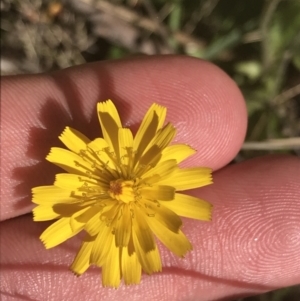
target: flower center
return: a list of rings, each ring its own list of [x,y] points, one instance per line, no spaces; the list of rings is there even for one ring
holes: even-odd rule
[[[136,186],[134,182],[135,181],[118,179],[118,180],[110,182],[110,187],[108,191],[109,194],[112,198],[125,203],[128,203],[136,200],[137,187]]]

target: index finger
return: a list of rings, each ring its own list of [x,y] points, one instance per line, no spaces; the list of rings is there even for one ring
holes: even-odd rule
[[[95,63],[72,68],[50,74],[12,77],[2,78],[2,99],[1,122],[2,131],[1,144],[1,176],[2,180],[1,191],[2,198],[1,207],[1,220],[27,213],[32,209],[31,198],[31,187],[53,184],[54,176],[59,170],[44,160],[51,147],[60,145],[58,138],[65,126],[70,126],[80,131],[90,138],[99,137],[100,133],[95,107],[97,102],[110,98],[114,101],[119,111],[124,125],[135,129],[150,105],[155,101],[168,108],[167,120],[173,123],[177,129],[176,141],[188,144],[199,151],[185,163],[211,167],[216,170],[227,164],[237,153],[243,141],[246,128],[246,110],[242,95],[237,87],[229,77],[214,65],[193,58],[173,56],[145,57],[108,62]]]

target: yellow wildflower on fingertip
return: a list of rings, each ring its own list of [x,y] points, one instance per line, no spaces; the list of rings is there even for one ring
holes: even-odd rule
[[[155,236],[170,250],[181,258],[193,247],[181,230],[182,222],[180,216],[207,221],[211,219],[211,204],[203,200],[181,193],[181,191],[205,186],[212,183],[211,169],[203,167],[182,168],[177,165],[196,152],[186,144],[170,145],[177,131],[171,123],[165,124],[166,108],[155,103],[150,107],[134,138],[129,128],[123,128],[116,108],[111,100],[98,103],[97,110],[103,136],[92,141],[76,130],[67,126],[59,138],[68,149],[53,147],[46,159],[64,169],[67,173],[57,174],[54,185],[32,188],[33,197],[32,202],[38,205],[33,209],[34,221],[57,220],[43,232],[40,238],[47,249],[58,245],[82,231],[87,233],[70,269],[77,275],[83,274],[92,264],[102,268],[102,286],[118,287],[123,278],[125,284],[139,284],[142,271],[149,274],[162,270],[160,254],[155,241]]]

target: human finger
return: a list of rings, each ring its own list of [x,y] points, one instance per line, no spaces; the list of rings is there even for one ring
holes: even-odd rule
[[[101,287],[100,269],[91,267],[82,277],[76,278],[68,269],[80,244],[80,238],[76,237],[53,249],[45,250],[42,243],[37,238],[46,227],[46,223],[33,223],[30,215],[3,222],[1,226],[2,270],[1,291],[10,296],[21,296],[30,300],[124,300],[162,301],[167,300],[216,300],[231,297],[231,299],[246,295],[255,294],[281,287],[300,283],[300,183],[300,159],[295,157],[275,157],[271,156],[251,160],[235,165],[229,166],[215,173],[215,184],[205,188],[193,190],[191,194],[211,201],[214,206],[213,218],[211,223],[185,219],[183,230],[193,245],[193,250],[183,259],[174,255],[159,244],[163,265],[163,272],[149,276],[143,275],[140,285],[128,286],[121,285],[118,290]]]
[[[215,170],[227,164],[237,153],[243,141],[247,122],[244,100],[236,85],[227,75],[214,65],[194,58],[175,56],[162,56],[158,57],[145,57],[108,62],[94,63],[68,69],[50,74],[2,78],[1,143],[1,194],[2,198],[0,210],[2,220],[27,213],[32,209],[31,198],[31,187],[53,184],[54,174],[60,172],[57,168],[44,160],[52,146],[60,146],[58,137],[66,126],[70,126],[80,131],[91,139],[101,135],[95,108],[97,102],[109,98],[113,99],[120,113],[124,125],[136,129],[146,111],[154,101],[168,108],[167,120],[172,122],[178,130],[176,141],[189,144],[198,151],[186,164],[211,167]]]

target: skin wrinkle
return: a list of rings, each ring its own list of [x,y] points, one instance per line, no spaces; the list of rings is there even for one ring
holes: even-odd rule
[[[141,285],[127,287],[121,286],[118,290],[101,288],[99,268],[90,268],[86,274],[78,278],[67,270],[80,244],[80,238],[76,237],[54,249],[46,250],[37,238],[50,223],[33,223],[31,215],[4,221],[0,229],[1,264],[4,268],[0,278],[1,292],[15,293],[21,296],[29,296],[38,300],[70,300],[141,300],[214,300],[264,291],[300,282],[299,235],[300,164],[298,158],[284,157],[266,157],[227,167],[215,173],[215,185],[190,191],[190,195],[195,195],[214,203],[213,221],[209,223],[184,219],[184,230],[195,248],[183,259],[177,258],[159,244],[163,262],[164,272],[150,276],[143,275]],[[14,153],[13,142],[7,134],[6,153],[10,153],[5,164],[17,163],[26,164],[29,155],[42,162],[50,146],[57,146],[60,127],[77,125],[67,116],[76,112],[76,104],[81,103],[79,111],[83,109],[88,117],[95,108],[95,102],[110,97],[119,101],[116,106],[121,108],[122,121],[135,126],[153,101],[158,101],[168,107],[168,119],[175,124],[183,118],[190,120],[185,127],[185,132],[179,132],[178,141],[189,143],[199,151],[185,164],[190,165],[204,164],[218,169],[227,164],[235,155],[242,143],[246,127],[246,111],[242,97],[232,80],[215,66],[192,58],[174,57],[149,57],[132,60],[90,64],[62,71],[63,76],[50,75],[55,78],[34,76],[29,79],[22,77],[8,78],[2,81],[2,103],[6,103],[7,117],[14,113],[19,123],[11,125],[17,128],[28,127],[32,145],[39,145],[39,152],[32,148],[28,150],[28,137],[14,137],[20,146],[20,153]],[[16,208],[16,203],[35,183],[38,176],[44,184],[48,181],[53,184],[54,174],[60,171],[42,164],[37,168],[19,170],[19,176],[12,181],[27,181],[16,196],[10,185],[4,188],[1,201],[16,214],[28,212],[29,199],[24,199],[24,206]],[[82,121],[75,128],[84,132],[99,135],[99,125],[93,121]],[[195,107],[194,114],[177,104],[187,96],[181,87],[192,92],[189,101]],[[8,105],[12,99],[18,100],[25,110],[21,114]],[[15,279],[15,272],[23,283],[23,291],[10,279]],[[6,92],[9,85],[13,85],[15,95],[10,93],[8,99]],[[11,177],[4,167],[1,172],[4,177]],[[1,118],[2,125],[10,124],[11,120]],[[177,89],[173,82],[185,83]],[[22,80],[25,84],[21,89],[17,82]],[[155,83],[155,94],[144,93],[152,90]],[[32,100],[24,106],[22,99]],[[157,82],[149,80],[149,73],[154,80],[157,75]],[[43,81],[42,90],[36,86]],[[285,214],[279,219],[280,209]],[[204,94],[206,100],[199,102]],[[64,105],[69,109],[67,114],[64,109]],[[207,138],[203,133],[212,133]],[[279,235],[274,235],[274,226]],[[221,110],[210,110],[215,106]],[[224,123],[229,125],[224,131]],[[38,127],[43,124],[43,132]],[[12,215],[5,214],[5,219]],[[265,251],[270,249],[274,254]],[[61,103],[62,107],[54,104]]]

